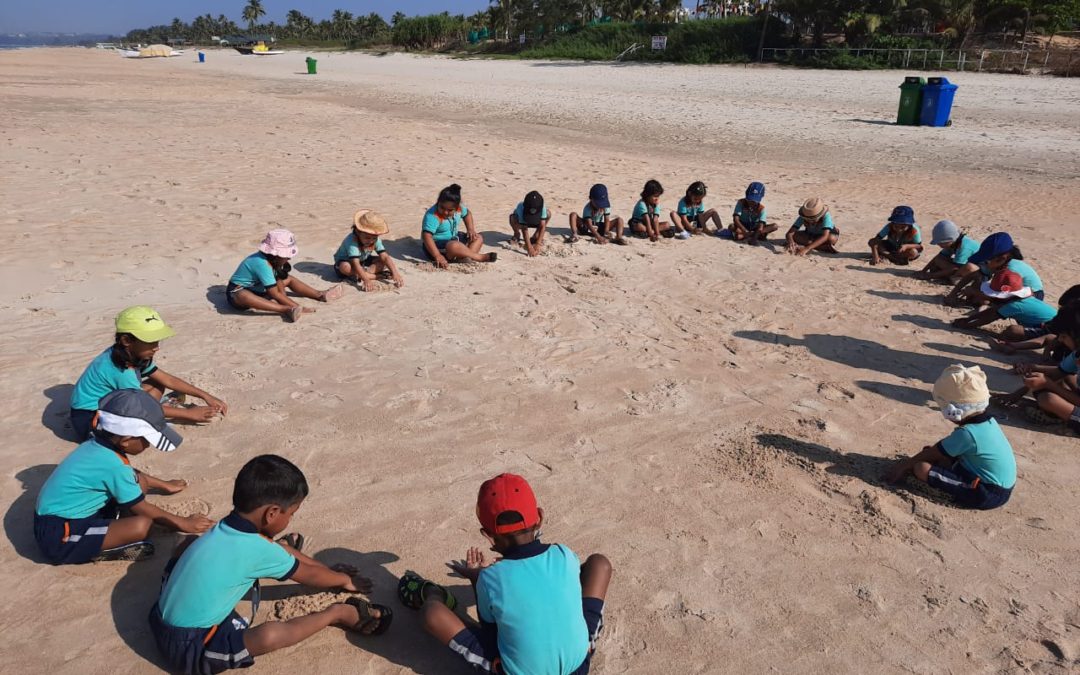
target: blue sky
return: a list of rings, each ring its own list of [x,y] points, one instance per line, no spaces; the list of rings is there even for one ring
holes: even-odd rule
[[[0,5],[0,33],[39,32],[67,32],[123,34],[134,28],[170,23],[174,16],[189,21],[196,16],[208,13],[216,16],[222,13],[241,24],[241,11],[247,0],[172,0],[166,3],[159,0],[1,0]],[[471,14],[490,5],[486,0],[262,0],[268,15],[264,19],[282,23],[287,10],[296,9],[316,19],[328,18],[334,9],[342,9],[357,14],[379,13],[388,19],[397,10],[410,15],[446,11],[454,13]]]

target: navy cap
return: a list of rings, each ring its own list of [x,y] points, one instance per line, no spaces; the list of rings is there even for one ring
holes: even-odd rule
[[[541,224],[544,207],[544,200],[541,194],[536,191],[531,191],[524,198],[522,207],[524,220],[523,224],[531,226],[535,226]]]
[[[765,186],[760,182],[755,181],[750,184],[747,189],[745,194],[745,198],[750,201],[761,203],[765,195]]]
[[[170,452],[182,443],[182,437],[167,424],[161,405],[155,398],[141,389],[122,389],[111,392],[99,401],[96,428],[120,436],[141,437],[160,450]]]
[[[892,223],[908,225],[913,225],[915,222],[913,209],[910,206],[902,205],[894,208],[889,218],[889,222]]]
[[[594,184],[590,190],[589,195],[589,199],[599,208],[610,208],[610,204],[607,187],[603,184]]]
[[[1011,251],[1014,247],[1013,241],[1008,233],[1000,232],[991,235],[984,240],[977,252],[970,257],[969,261],[976,264],[984,263],[990,259]]]

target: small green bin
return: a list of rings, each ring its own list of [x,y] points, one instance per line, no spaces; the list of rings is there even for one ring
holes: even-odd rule
[[[897,125],[910,125],[919,126],[920,118],[922,98],[922,91],[926,84],[926,78],[908,75],[900,86],[901,94],[898,111],[897,120]]]
[[[310,57],[306,57],[307,72],[309,75],[313,75],[317,74],[317,60]],[[917,115],[916,117],[916,124],[917,122]]]

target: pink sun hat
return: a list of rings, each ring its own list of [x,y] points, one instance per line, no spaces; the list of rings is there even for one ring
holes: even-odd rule
[[[294,258],[298,252],[296,245],[295,235],[289,230],[285,229],[276,229],[268,232],[259,247],[260,251],[266,254],[284,258]]]

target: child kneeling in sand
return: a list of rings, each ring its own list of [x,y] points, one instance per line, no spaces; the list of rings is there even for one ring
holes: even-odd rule
[[[245,258],[230,279],[226,291],[227,300],[230,306],[240,311],[251,309],[275,313],[286,317],[293,322],[298,321],[302,314],[315,312],[314,308],[303,308],[285,294],[286,288],[301,297],[327,302],[331,302],[341,298],[344,290],[341,284],[337,284],[324,291],[319,291],[290,275],[291,267],[289,260],[298,253],[294,234],[286,229],[276,229],[267,233],[258,251]]]
[[[1054,307],[1035,297],[1029,287],[1025,286],[1022,277],[1014,271],[1002,267],[990,281],[983,284],[978,292],[991,303],[989,307],[967,317],[957,319],[952,322],[953,326],[968,329],[981,327],[1000,319],[1015,319],[1017,325],[1006,327],[999,335],[1000,339],[1009,342],[1018,342],[1024,339],[1027,329],[1040,328],[1056,316],[1057,311]]]
[[[370,210],[360,209],[354,215],[354,224],[351,232],[342,242],[334,255],[335,270],[339,278],[353,281],[365,291],[373,291],[379,276],[389,276],[397,288],[403,287],[404,282],[393,260],[385,250],[380,237],[389,233],[389,228],[382,216]]]
[[[550,213],[545,205],[543,196],[538,191],[530,191],[509,216],[509,222],[514,233],[512,241],[516,244],[523,244],[529,257],[535,257],[541,252],[547,225],[550,219]],[[529,233],[529,228],[536,229],[535,233],[530,238]]]
[[[187,407],[165,404],[164,409],[165,418],[193,422],[208,422],[228,412],[228,406],[224,401],[157,367],[153,359],[159,348],[160,341],[176,335],[153,308],[143,306],[132,306],[120,312],[115,319],[115,343],[96,357],[83,372],[74,386],[70,401],[70,418],[77,441],[83,442],[90,437],[91,425],[101,399],[111,392],[121,389],[143,389],[160,402],[167,390],[201,399],[208,405]]]
[[[258,612],[260,578],[290,579],[312,588],[337,589],[353,593],[368,593],[371,588],[370,580],[356,575],[356,570],[344,565],[331,568],[307,556],[282,541],[275,543],[272,538],[284,531],[308,494],[308,485],[302,471],[286,459],[273,455],[260,455],[245,463],[235,481],[233,495],[234,510],[205,535],[191,542],[166,566],[160,595],[149,615],[150,627],[159,649],[172,670],[192,674],[215,673],[229,669],[250,667],[258,656],[296,644],[333,624],[366,635],[380,635],[389,628],[393,615],[388,608],[355,598],[286,622],[267,622],[254,627],[235,611],[236,603],[253,588],[252,617]]]
[[[799,216],[794,222],[788,232],[786,238],[788,252],[796,255],[803,256],[814,250],[823,251],[829,253],[836,253],[835,245],[838,241],[840,232],[834,223],[828,206],[819,198],[807,199],[799,210]]]
[[[1001,269],[1006,268],[1020,275],[1026,287],[1030,288],[1034,297],[1039,300],[1044,300],[1044,289],[1042,280],[1032,267],[1024,261],[1024,256],[1009,234],[1005,232],[990,234],[968,260],[977,266],[977,270],[968,273],[961,278],[942,302],[948,306],[958,306],[966,304],[976,306],[987,304],[993,300],[980,293],[980,285],[989,280]]]
[[[868,243],[871,253],[870,265],[880,264],[882,256],[897,265],[907,265],[921,255],[923,248],[920,229],[915,221],[913,209],[909,206],[901,205],[894,208],[889,218],[889,222]]]
[[[610,203],[606,184],[596,184],[591,187],[589,194],[589,200],[583,208],[581,216],[573,212],[569,214],[569,222],[571,233],[566,242],[571,243],[578,241],[581,236],[591,236],[597,244],[607,244],[609,236],[614,235],[612,242],[623,246],[627,243],[623,236],[623,222],[621,217],[611,215]]]
[[[760,182],[755,181],[750,184],[746,190],[744,198],[738,200],[733,211],[733,221],[725,237],[740,241],[746,241],[752,245],[767,241],[767,236],[779,228],[776,224],[767,222],[767,216],[763,201],[765,194],[765,186]]]
[[[890,483],[899,483],[910,474],[931,486],[948,494],[959,506],[983,510],[1000,507],[1009,500],[1016,481],[1016,463],[1012,448],[994,417],[986,413],[990,398],[985,375],[979,367],[948,366],[934,385],[933,396],[945,418],[958,426],[950,435],[912,457],[900,461],[884,476]]]
[[[145,501],[145,493],[151,489],[174,495],[187,487],[184,480],[163,480],[132,468],[129,459],[152,446],[167,453],[180,445],[182,438],[167,425],[160,404],[150,395],[140,389],[119,389],[101,399],[97,424],[90,439],[80,445],[60,463],[46,481],[37,498],[34,521],[34,536],[46,559],[53,564],[75,564],[108,560],[142,560],[154,554],[154,546],[147,538],[153,522],[179,531],[198,533],[206,530],[214,523],[202,515],[180,517],[167,512]]]
[[[980,242],[967,234],[961,232],[957,225],[949,220],[941,220],[933,227],[931,244],[941,247],[942,251],[937,255],[920,271],[913,275],[918,279],[950,283],[956,275],[964,276],[978,270],[978,266],[969,259],[980,249]]]
[[[478,548],[469,548],[465,561],[453,564],[454,570],[473,583],[480,625],[468,624],[453,611],[457,600],[444,588],[409,572],[399,583],[399,597],[409,607],[422,608],[424,628],[474,668],[487,673],[551,675],[582,675],[588,672],[597,634],[601,631],[604,601],[612,573],[611,563],[601,554],[592,554],[583,565],[568,547],[539,541],[543,512],[537,505],[533,491],[524,478],[511,474],[502,474],[485,482],[480,488],[476,510],[483,534],[501,559],[489,562]]]

